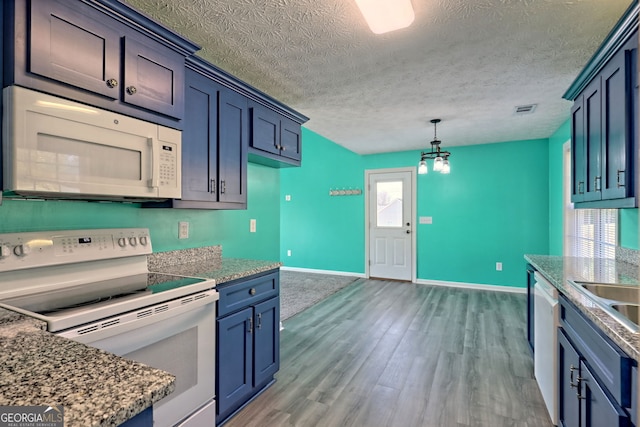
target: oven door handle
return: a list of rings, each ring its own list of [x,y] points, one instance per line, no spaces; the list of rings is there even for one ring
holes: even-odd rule
[[[210,304],[215,315],[215,303],[219,298],[218,292],[214,290],[206,291],[147,307],[110,317],[74,328],[55,333],[55,335],[71,339],[78,342],[88,344],[149,325],[195,310]]]

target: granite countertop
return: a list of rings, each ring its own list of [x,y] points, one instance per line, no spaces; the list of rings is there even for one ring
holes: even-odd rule
[[[47,332],[44,322],[0,308],[0,405],[23,406],[39,405],[64,406],[64,427],[117,426],[136,415],[175,390],[175,377],[168,373]]]
[[[616,260],[537,255],[525,255],[525,259],[554,286],[570,300],[608,336],[617,344],[631,357],[640,362],[640,333],[632,332],[620,323],[606,311],[601,308],[588,297],[577,290],[567,282],[567,280],[604,283],[614,283],[640,286],[640,268],[636,265]]]
[[[163,252],[151,254],[148,258],[148,270],[153,272],[211,279],[215,280],[217,285],[230,281],[243,278],[282,267],[281,262],[236,258],[222,258],[220,246],[207,247]]]

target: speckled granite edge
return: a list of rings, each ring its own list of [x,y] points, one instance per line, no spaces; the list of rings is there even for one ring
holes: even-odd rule
[[[218,262],[193,262],[177,265],[165,265],[157,270],[158,273],[170,274],[195,277],[209,279],[213,279],[217,285],[234,280],[243,278],[279,268],[282,264],[280,262],[230,258],[224,258]]]
[[[609,337],[617,344],[631,357],[640,362],[640,333],[633,333],[590,299],[572,287],[567,281],[596,281],[604,283],[622,283],[640,286],[640,273],[638,266],[620,261],[608,260],[539,255],[525,255],[525,259],[553,285],[571,301]]]
[[[172,374],[52,334],[43,330],[44,323],[4,309],[0,308],[0,391],[0,405],[63,405],[65,412],[65,427],[116,426],[124,422],[173,392],[175,388],[175,378]]]
[[[147,263],[149,271],[158,272],[166,267],[190,263],[196,263],[203,264],[220,262],[222,258],[222,248],[219,244],[215,246],[211,246],[176,250],[163,252],[159,252],[151,254],[147,257]]]
[[[640,251],[628,248],[617,246],[615,254],[616,260],[625,262],[636,266],[640,265]]]
[[[155,253],[148,257],[148,263],[149,271],[168,274],[196,277],[215,280],[217,285],[279,268],[283,264],[277,261],[259,260],[235,258],[221,258],[222,251],[220,246],[206,247]]]

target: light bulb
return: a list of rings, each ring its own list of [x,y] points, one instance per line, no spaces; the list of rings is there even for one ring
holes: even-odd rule
[[[443,166],[443,161],[442,157],[439,156],[435,158],[434,163],[433,170],[436,171],[441,171]]]
[[[425,160],[421,160],[419,163],[418,172],[418,174],[427,174],[428,172],[428,170],[427,165]]]
[[[449,174],[450,172],[450,165],[448,159],[445,159],[443,162],[441,170],[441,173],[445,174]]]

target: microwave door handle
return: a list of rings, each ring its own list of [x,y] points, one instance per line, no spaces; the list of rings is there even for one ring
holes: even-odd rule
[[[148,137],[148,145],[150,146],[151,156],[151,165],[150,170],[151,178],[148,182],[148,187],[157,189],[159,186],[159,173],[156,173],[155,169],[157,164],[159,170],[159,162],[160,164],[159,154],[160,154],[156,148],[156,144],[154,144],[153,137]]]

